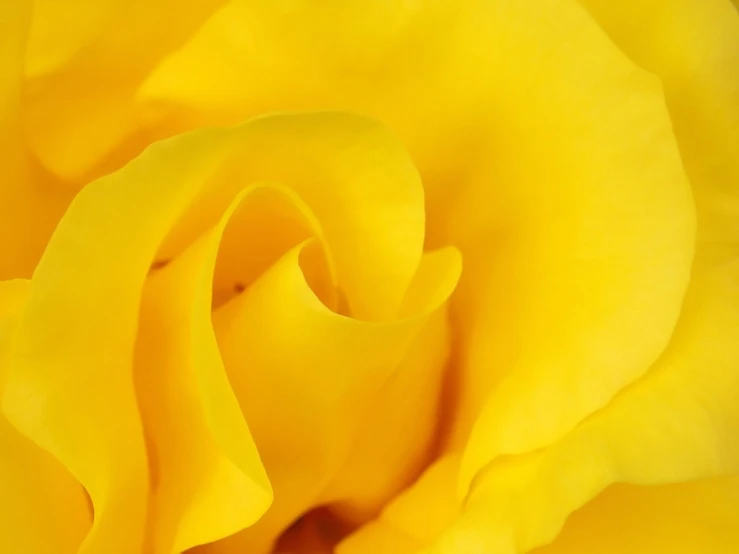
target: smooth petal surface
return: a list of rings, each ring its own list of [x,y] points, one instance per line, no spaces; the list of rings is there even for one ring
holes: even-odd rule
[[[2,510],[0,514],[0,550],[4,552],[21,552],[29,554],[45,554],[52,552],[63,554],[75,554],[85,535],[91,521],[86,494],[81,486],[58,461],[20,434],[4,417],[0,416],[0,497],[2,501]],[[8,356],[12,346],[17,322],[23,310],[29,290],[29,282],[21,280],[0,282],[0,395],[4,388],[5,380],[8,370]]]
[[[605,554],[620,554],[627,551],[636,554],[693,554],[697,552],[708,554],[733,554],[739,547],[739,478],[733,477],[653,487],[642,487],[630,485],[613,485],[569,518],[562,532],[551,545],[534,550],[531,554],[581,554],[585,552],[597,552]]]
[[[555,442],[588,415],[604,406],[620,389],[643,375],[668,343],[680,310],[690,273],[695,235],[694,206],[658,81],[635,66],[617,50],[584,10],[572,2],[549,1],[530,6],[525,2],[480,2],[477,22],[464,37],[471,43],[496,38],[485,61],[496,81],[489,91],[489,123],[496,133],[487,146],[488,158],[470,174],[468,184],[449,216],[449,237],[465,255],[466,272],[453,308],[461,339],[459,413],[448,448],[463,449],[461,487],[465,489],[479,470],[496,457],[528,452]],[[500,52],[515,53],[515,63],[505,61]]]
[[[25,59],[25,77],[32,78],[60,70],[82,49],[99,38],[111,23],[110,18],[115,15],[117,0],[66,0],[62,2],[55,0],[33,0],[32,24],[28,40],[28,48]]]
[[[21,91],[23,80],[23,63],[32,7],[30,0],[7,1],[0,4],[0,239],[3,246],[0,258],[0,280],[30,277],[51,233],[71,198],[68,193],[56,189],[52,180],[35,166],[24,148],[21,115]]]
[[[687,171],[690,177],[698,210],[698,242],[714,262],[733,259],[739,254],[739,220],[737,216],[739,197],[739,82],[739,15],[726,0],[695,0],[631,2],[610,3],[597,0],[586,0],[584,3],[620,47],[639,64],[660,77],[664,84],[666,98]]]
[[[184,42],[209,14],[222,3],[218,0],[200,0],[183,3],[167,0],[104,0],[98,1],[76,0],[62,2],[39,0],[34,7],[34,17],[28,55],[25,64],[28,79],[24,101],[24,129],[31,149],[49,171],[76,187],[82,186],[128,134],[138,130],[133,108],[134,92],[152,68],[161,58]]]

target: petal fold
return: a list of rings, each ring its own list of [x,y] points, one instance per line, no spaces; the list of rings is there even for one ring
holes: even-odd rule
[[[459,459],[455,456],[447,456],[438,460],[427,469],[417,482],[399,495],[385,508],[378,519],[362,527],[338,545],[336,554],[368,554],[376,552],[391,554],[408,554],[420,551],[437,537],[444,529],[455,521],[459,514],[459,503],[456,497],[456,481],[459,468]]]
[[[304,204],[297,212],[314,212],[324,230],[316,236],[335,263],[336,275],[344,290],[352,316],[369,319],[392,318],[397,314],[423,254],[423,197],[418,175],[399,141],[373,121],[345,114],[316,113],[265,117],[232,129],[205,129],[156,144],[125,167],[91,184],[78,194],[59,225],[34,274],[28,304],[19,322],[2,407],[14,426],[65,465],[90,494],[95,513],[93,526],[81,550],[84,554],[138,551],[144,541],[150,483],[148,459],[134,382],[134,359],[142,298],[151,266],[162,259],[174,261],[221,219],[240,192],[253,182],[283,183]],[[206,301],[193,279],[203,274],[205,261],[194,263],[189,279],[179,282],[182,303],[170,308],[196,310],[198,328],[187,330],[192,341],[193,371],[207,426],[234,465],[213,467],[218,483],[207,482],[215,514],[231,501],[225,484],[230,478],[265,485],[246,441],[232,439],[231,432],[244,437],[247,430],[227,401],[227,385],[218,375],[216,353],[209,340]],[[184,545],[213,539],[227,531],[200,513],[190,528],[172,539]],[[240,522],[227,521],[229,528],[248,524],[260,508],[239,505]],[[301,283],[319,308],[329,313],[305,281],[300,268]],[[446,298],[456,283],[452,270],[444,293],[431,299]],[[312,257],[307,246],[300,263],[310,266]],[[256,474],[235,476],[234,466]],[[257,499],[264,485],[251,489]],[[184,341],[175,340],[174,346],[187,348]],[[237,424],[224,423],[235,416]]]
[[[149,522],[149,538],[154,553],[174,553],[227,536],[253,523],[264,513],[271,501],[271,489],[255,446],[226,376],[210,320],[213,275],[220,242],[228,219],[253,186],[239,195],[217,226],[204,234],[182,254],[147,280],[143,295],[137,354],[136,383],[151,451],[156,478]]]
[[[623,552],[638,554],[692,554],[698,552],[709,554],[731,554],[739,549],[739,477],[729,477],[668,485],[649,487],[629,485],[614,485],[569,517],[562,532],[552,544],[534,550],[531,554],[577,554],[596,551],[605,554],[619,554]]]
[[[58,190],[55,182],[40,170],[25,150],[22,126],[22,115],[23,63],[31,18],[32,0],[19,0],[0,4],[0,34],[2,41],[0,52],[0,241],[3,245],[0,261],[0,280],[30,277],[55,226],[72,197],[67,191]]]
[[[24,130],[31,149],[47,170],[77,188],[87,183],[91,175],[100,174],[100,169],[130,135],[139,130],[133,104],[135,90],[161,58],[181,45],[224,0],[195,0],[183,5],[172,0],[150,2],[146,0],[76,0],[61,2],[38,0],[35,6],[28,56],[25,62],[27,90],[24,100]],[[137,151],[147,145],[145,141],[133,148]],[[114,169],[120,168],[120,163],[113,163]]]
[[[203,548],[203,552],[228,552],[245,548],[251,552],[268,552],[276,538],[302,513],[325,504],[340,501],[372,504],[391,494],[418,461],[399,459],[400,467],[388,467],[390,475],[372,475],[381,469],[364,467],[376,458],[354,460],[352,456],[373,443],[378,447],[393,448],[386,437],[369,435],[380,432],[371,420],[373,410],[394,379],[404,380],[410,371],[422,372],[424,380],[429,378],[430,396],[406,407],[428,426],[420,440],[429,441],[432,436],[434,408],[443,364],[440,353],[408,356],[413,344],[452,292],[461,269],[458,254],[453,249],[430,255],[431,261],[421,265],[416,285],[427,289],[414,295],[419,311],[405,319],[380,323],[361,321],[331,312],[315,295],[306,282],[300,263],[306,243],[290,251],[247,290],[214,313],[214,326],[229,377],[251,429],[275,492],[275,503],[258,523],[234,536]],[[368,472],[378,489],[358,487],[350,478],[353,472]],[[402,451],[413,455],[405,444]],[[410,425],[410,419],[398,423]]]
[[[587,416],[604,407],[619,391],[645,374],[671,339],[687,288],[694,254],[696,226],[695,206],[659,81],[625,57],[577,2],[509,2],[478,3],[477,38],[496,37],[486,61],[496,77],[496,87],[490,91],[489,123],[503,139],[489,139],[486,158],[476,167],[449,216],[449,240],[462,250],[466,269],[452,312],[459,329],[460,409],[448,449],[463,450],[460,487],[463,494],[479,470],[498,457],[526,453],[556,442]],[[501,52],[515,52],[515,64],[500,58]]]
[[[82,487],[59,462],[19,433],[4,417],[0,415],[0,494],[2,500],[0,516],[0,550],[4,552],[21,552],[29,554],[45,554],[52,552],[63,554],[75,554],[89,528],[90,520],[87,497]],[[22,313],[28,295],[30,282],[24,280],[0,281],[0,395],[3,390],[8,369],[8,361],[18,320]]]

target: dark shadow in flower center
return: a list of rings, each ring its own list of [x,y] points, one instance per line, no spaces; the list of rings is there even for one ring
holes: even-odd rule
[[[294,522],[281,536],[278,540],[273,551],[274,554],[331,554],[338,543],[348,535],[355,530],[355,526],[349,524],[341,519],[327,507],[319,507],[308,512]]]

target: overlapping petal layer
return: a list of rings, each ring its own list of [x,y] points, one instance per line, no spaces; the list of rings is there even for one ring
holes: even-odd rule
[[[81,552],[133,552],[142,546],[148,491],[146,452],[133,384],[133,358],[142,288],[159,243],[199,187],[198,177],[215,161],[211,158],[187,165],[171,158],[165,179],[155,171],[143,171],[135,165],[96,183],[78,196],[60,224],[33,277],[31,294],[17,333],[2,407],[10,421],[22,432],[61,461],[88,490],[95,510],[94,524]],[[168,173],[175,167],[181,173]]]
[[[419,551],[438,537],[440,533],[459,517],[459,504],[456,488],[459,470],[459,456],[450,455],[437,460],[414,485],[402,493],[387,506],[377,520],[361,528],[338,546],[336,554],[363,554],[373,552],[381,552],[385,554],[408,554]],[[473,550],[460,550],[459,552],[477,553]]]
[[[155,553],[173,553],[229,535],[256,521],[272,502],[272,490],[254,444],[226,376],[210,320],[213,276],[219,244],[228,217],[242,199],[241,194],[216,227],[208,231],[182,254],[148,278],[143,294],[141,320],[138,335],[136,386],[149,442],[153,497],[150,505],[148,547]]]
[[[689,278],[695,232],[694,206],[658,81],[637,68],[614,47],[584,10],[569,2],[553,1],[533,4],[500,2],[481,14],[487,36],[495,37],[498,55],[488,61],[498,78],[489,98],[497,138],[491,138],[489,159],[470,174],[467,188],[449,217],[449,234],[465,255],[467,270],[455,303],[455,321],[459,325],[461,386],[458,418],[449,447],[465,450],[461,470],[464,489],[484,465],[500,456],[528,452],[555,442],[587,415],[604,406],[620,389],[644,374],[670,340]],[[516,52],[515,63],[505,63],[502,52]]]
[[[59,226],[33,278],[29,299],[14,339],[3,406],[13,425],[63,463],[89,492],[96,513],[81,552],[130,552],[142,548],[158,553],[175,552],[224,537],[253,523],[269,505],[271,480],[276,494],[275,507],[248,533],[237,535],[254,549],[266,548],[298,515],[323,503],[338,502],[372,512],[422,468],[424,446],[431,444],[447,345],[444,312],[439,310],[455,287],[461,267],[458,251],[449,248],[423,255],[423,196],[417,173],[398,141],[378,124],[356,116],[327,113],[267,117],[234,129],[204,130],[159,143],[121,170],[95,182],[80,193]],[[384,421],[418,432],[415,440],[401,443],[397,435],[386,436],[372,419],[372,410],[413,388],[417,377],[427,383],[428,393]],[[369,471],[362,447],[371,459],[398,446],[399,463],[382,468],[375,485],[357,489],[351,475]],[[419,351],[414,342],[420,333],[437,341],[436,349]],[[215,334],[210,322],[211,296],[222,304],[215,316]],[[252,428],[260,454],[254,447],[236,397]],[[321,299],[346,311],[351,317],[331,311]]]
[[[34,19],[25,63],[26,93],[24,100],[24,131],[31,149],[47,169],[75,187],[85,184],[91,174],[101,173],[99,167],[126,137],[137,130],[133,99],[137,88],[163,56],[181,45],[209,14],[221,4],[221,0],[195,0],[183,7],[179,2],[138,0],[64,1],[37,0],[34,4]]]
[[[726,0],[688,0],[608,3],[597,0],[583,0],[593,15],[619,46],[638,64],[659,76],[664,85],[665,97],[698,209],[698,241],[706,263],[718,263],[734,259],[739,251],[739,221],[736,216],[739,211],[739,156],[739,73],[735,70],[739,62],[739,15]]]
[[[0,496],[2,500],[0,516],[0,550],[4,552],[23,552],[29,554],[45,554],[52,552],[63,554],[75,554],[80,542],[89,528],[90,519],[87,498],[83,489],[58,461],[18,432],[4,417],[0,415]],[[9,359],[15,331],[29,292],[30,283],[24,280],[0,281],[0,395],[2,393],[9,368]]]
[[[642,374],[666,345],[680,307],[692,257],[693,224],[692,203],[658,83],[626,61],[579,6],[568,2],[518,3],[465,1],[416,5],[343,3],[340,9],[317,14],[304,1],[281,7],[237,0],[216,13],[182,50],[167,58],[139,91],[142,102],[185,127],[276,109],[301,109],[335,105],[379,116],[398,132],[416,160],[426,185],[430,244],[459,244],[468,262],[456,316],[463,336],[463,399],[453,441],[462,446],[483,404],[489,405],[464,466],[468,475],[498,453],[523,452],[553,441],[585,415],[606,403],[620,387]],[[501,382],[500,390],[488,401],[488,393]]]
[[[737,202],[736,153],[736,88],[726,70],[736,58],[739,45],[738,17],[724,1],[709,3],[655,3],[647,6],[652,10],[661,7],[667,22],[680,23],[700,35],[696,41],[676,40],[680,33],[668,25],[653,25],[652,12],[634,4],[598,4],[600,8],[621,13],[621,23],[637,24],[643,14],[642,35],[635,39],[633,28],[623,34],[633,47],[658,48],[648,56],[656,65],[647,65],[645,52],[628,52],[641,63],[663,76],[668,104],[694,192],[698,219],[697,248],[689,288],[677,327],[665,352],[645,377],[619,394],[605,409],[595,413],[554,445],[532,454],[498,459],[478,474],[466,503],[457,505],[463,514],[449,527],[418,524],[430,537],[415,544],[419,550],[430,544],[429,552],[473,552],[478,551],[525,552],[554,538],[568,514],[590,500],[609,484],[620,481],[650,485],[736,474],[739,470],[739,413],[735,397],[739,386],[739,353],[735,345],[739,329],[739,300],[736,254],[739,243]],[[703,547],[737,548],[736,537],[721,535],[724,544],[704,535]],[[648,40],[655,28],[666,31]],[[428,500],[416,502],[420,512]],[[605,18],[605,27],[617,24]],[[437,490],[437,498],[443,498],[443,489]]]
[[[0,84],[0,242],[3,250],[0,259],[0,280],[19,278],[29,278],[40,256],[53,229],[71,198],[68,192],[56,189],[52,179],[38,168],[27,152],[23,140],[21,98],[23,83],[23,60],[31,17],[32,4],[31,0],[18,0],[0,5]]]
[[[428,234],[424,237],[424,196],[414,167],[397,141],[374,123],[345,115],[314,114],[259,119],[237,130],[212,130],[176,138],[148,151],[121,171],[91,185],[72,206],[35,274],[25,314],[18,320],[3,399],[9,421],[41,448],[8,427],[31,461],[77,507],[83,496],[64,466],[88,489],[96,512],[83,552],[129,552],[145,544],[159,552],[174,552],[224,537],[255,521],[269,505],[271,481],[276,502],[252,529],[201,548],[216,553],[264,551],[301,513],[326,503],[343,517],[362,523],[418,473],[433,442],[443,369],[450,350],[444,303],[459,278],[459,252],[427,246],[459,245],[465,259],[465,274],[452,311],[460,395],[446,409],[455,416],[445,447],[451,453],[338,549],[341,552],[523,553],[553,539],[571,512],[617,480],[648,486],[739,472],[739,17],[728,1],[583,2],[592,16],[569,1],[520,2],[336,3],[319,15],[306,2],[264,3],[233,0],[147,78],[157,60],[177,49],[216,5],[197,2],[159,31],[174,9],[170,3],[72,2],[87,16],[65,29],[49,26],[53,2],[40,1],[27,60],[28,119],[19,122],[17,112],[27,3],[0,6],[11,48],[0,53],[0,147],[11,210],[2,218],[0,236],[20,235],[0,277],[28,276],[67,197],[27,186],[42,172],[24,157],[18,138],[22,124],[45,167],[79,185],[87,175],[118,165],[153,138],[212,122],[231,122],[276,109],[350,108],[390,123],[414,156],[427,191]],[[550,549],[586,545],[577,521],[601,510],[615,510],[658,489],[610,489],[572,521],[572,530]],[[36,548],[69,548],[82,536],[89,523],[77,508]],[[593,17],[633,62],[660,78],[659,82],[622,56],[594,22]],[[18,541],[42,540],[17,525]],[[694,210],[697,209],[697,249],[694,256]],[[121,30],[99,32],[112,20]]]
[[[636,554],[691,554],[698,552],[709,554],[732,554],[739,543],[739,512],[736,508],[739,498],[739,479],[733,477],[651,487],[643,487],[628,485],[614,485],[569,518],[560,536],[550,545],[534,550],[531,554],[578,554],[595,551],[610,554],[629,552]]]
[[[376,457],[386,440],[370,438],[360,433],[382,432],[370,418],[393,376],[399,379],[411,370],[433,390],[425,402],[435,402],[443,359],[438,352],[425,359],[410,361],[410,368],[398,368],[432,313],[444,302],[455,285],[459,271],[459,258],[453,250],[428,256],[445,256],[442,265],[419,279],[435,281],[418,304],[419,309],[411,318],[385,323],[362,322],[332,313],[317,300],[305,281],[299,266],[301,247],[292,250],[247,291],[214,314],[214,325],[226,366],[275,491],[275,503],[262,520],[239,535],[205,548],[206,552],[228,552],[240,548],[263,553],[284,529],[307,509],[336,501],[362,499],[362,492],[346,472],[356,472]],[[405,405],[409,416],[418,418],[417,440],[428,441],[432,436],[435,411],[422,410],[421,406]],[[400,460],[398,465],[384,465],[372,469],[384,479],[408,472],[407,466],[419,466],[419,461]],[[369,442],[369,461],[352,450],[364,442]],[[381,495],[382,501],[395,491],[369,488],[363,495]],[[415,440],[401,446],[404,453],[415,454]],[[399,395],[414,388],[413,381],[395,393]]]

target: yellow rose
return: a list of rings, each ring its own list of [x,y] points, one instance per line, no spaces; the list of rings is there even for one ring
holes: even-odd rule
[[[232,554],[241,553],[436,554],[735,553],[739,547],[739,15],[730,0],[408,0],[311,2],[307,0],[10,0],[0,4],[0,398],[0,551],[24,554]]]

